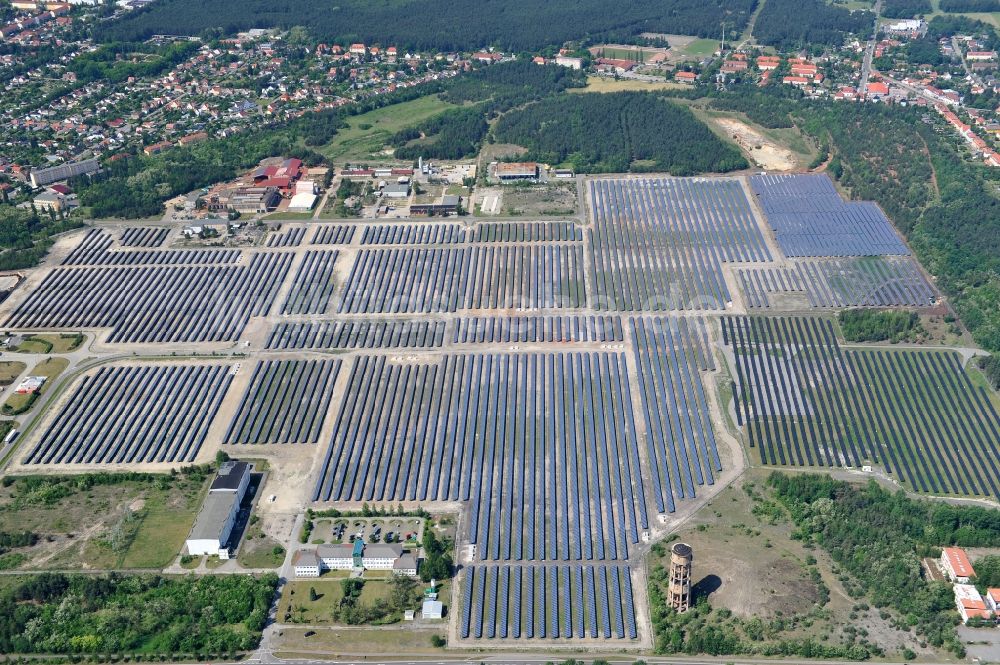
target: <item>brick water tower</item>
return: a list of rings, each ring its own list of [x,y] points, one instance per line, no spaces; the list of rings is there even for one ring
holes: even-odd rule
[[[667,604],[678,612],[685,612],[690,608],[691,598],[691,580],[693,555],[691,546],[684,543],[677,543],[672,546],[669,571],[669,580]]]

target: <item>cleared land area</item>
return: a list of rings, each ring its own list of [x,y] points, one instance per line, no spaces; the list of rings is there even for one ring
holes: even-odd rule
[[[405,127],[416,125],[455,106],[442,100],[436,95],[428,95],[411,101],[389,106],[352,117],[347,120],[348,127],[339,130],[332,142],[319,149],[330,161],[358,161],[387,159],[392,155],[386,153],[385,148],[392,136]]]

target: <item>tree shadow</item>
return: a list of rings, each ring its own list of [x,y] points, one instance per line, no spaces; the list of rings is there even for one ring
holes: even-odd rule
[[[693,585],[691,590],[692,596],[691,601],[693,605],[703,598],[707,598],[721,587],[722,581],[720,577],[716,575],[707,575]]]

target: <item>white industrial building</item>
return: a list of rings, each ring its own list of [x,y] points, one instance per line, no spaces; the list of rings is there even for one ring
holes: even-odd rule
[[[196,556],[205,555],[216,555],[223,559],[228,559],[230,554],[229,541],[243,499],[249,484],[252,465],[246,462],[228,461],[221,465],[197,516],[186,544],[188,554]]]
[[[957,607],[964,623],[968,623],[969,619],[987,619],[991,618],[992,614],[979,592],[973,585],[965,584],[957,584],[953,586]]]
[[[298,212],[302,213],[309,212],[313,209],[317,198],[315,194],[302,192],[304,193],[296,193],[291,199],[287,208],[288,212]]]

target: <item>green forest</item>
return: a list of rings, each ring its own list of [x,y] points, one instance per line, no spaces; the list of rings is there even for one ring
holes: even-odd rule
[[[683,176],[709,172],[726,172],[747,167],[747,163],[737,148],[721,140],[689,110],[655,94],[639,92],[621,92],[605,94],[566,94],[554,96],[502,116],[493,128],[497,142],[518,144],[527,148],[531,159],[554,164],[569,163],[579,172],[669,171],[672,175]]]
[[[767,0],[756,21],[754,28],[754,36],[760,44],[786,49],[800,48],[811,44],[840,45],[846,33],[867,34],[873,29],[875,17],[870,11],[852,11],[829,4],[822,0]]]
[[[428,51],[471,50],[492,45],[510,51],[534,50],[572,40],[630,39],[644,31],[703,36],[717,36],[724,21],[731,32],[742,32],[757,0],[634,0],[620,5],[596,0],[551,0],[541,3],[525,3],[514,0],[388,0],[379,3],[366,0],[339,0],[330,11],[316,11],[315,3],[305,0],[289,0],[279,3],[262,0],[220,0],[214,3],[197,0],[160,0],[96,31],[102,41],[141,41],[156,33],[197,35],[220,28],[226,34],[251,28],[288,28],[308,22],[311,35],[321,41],[345,44],[357,41]]]
[[[884,0],[881,15],[887,18],[911,18],[919,15],[930,14],[933,10],[930,0]]]
[[[76,228],[83,224],[78,221],[61,220],[47,213],[39,214],[29,209],[16,208],[10,205],[0,205],[0,270],[14,270],[32,267],[42,259],[52,244],[51,236]]]
[[[110,574],[102,576],[47,573],[18,579],[0,592],[0,653],[113,654],[133,653],[160,654],[224,655],[255,648],[277,585],[277,576],[226,575],[178,578]]]
[[[964,648],[955,631],[956,616],[952,591],[947,584],[929,582],[922,577],[920,558],[938,556],[943,545],[994,547],[1000,545],[1000,511],[981,507],[960,506],[908,498],[902,490],[892,494],[873,482],[859,487],[824,475],[805,474],[792,476],[773,473],[768,482],[798,529],[792,536],[820,547],[850,576],[845,585],[852,597],[868,597],[876,608],[892,608],[924,640],[933,646],[945,648],[964,658]]]
[[[839,311],[838,320],[845,339],[850,342],[868,342],[889,341],[896,343],[910,339],[922,330],[919,317],[915,312],[903,311],[884,311],[869,309],[851,309]]]
[[[1000,11],[1000,0],[940,0],[940,9],[945,12],[963,13],[964,12],[995,12]]]

